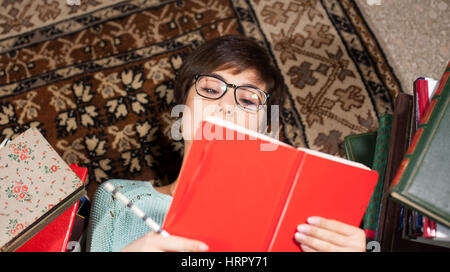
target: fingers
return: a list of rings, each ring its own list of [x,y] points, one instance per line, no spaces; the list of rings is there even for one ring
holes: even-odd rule
[[[301,247],[303,251],[312,252],[318,251],[325,252],[331,252],[346,251],[342,248],[337,246],[331,243],[309,236],[306,235],[302,233],[297,232],[295,235],[295,239],[299,242]]]
[[[295,235],[295,240],[300,243],[301,246],[304,251],[365,251],[365,234],[363,230],[353,226],[334,220],[327,219],[320,217],[311,217],[306,221],[310,224],[302,224],[297,227],[297,232]]]
[[[303,244],[300,244],[300,246],[303,252],[318,252],[318,251],[307,246]]]
[[[195,240],[185,238],[176,236],[163,236],[153,233],[150,239],[155,239],[154,243],[155,242],[162,251],[191,252],[202,252],[208,250],[208,246],[202,242]]]
[[[309,217],[307,220],[308,223],[315,226],[341,234],[345,236],[353,235],[355,231],[355,227],[346,224],[338,221],[321,217],[313,216],[315,217]]]
[[[312,225],[303,224],[298,226],[297,230],[301,233],[305,234],[308,236],[315,238],[320,239],[332,244],[343,247],[344,245],[345,247],[348,242],[348,238],[345,236],[341,235],[338,233],[317,227]]]

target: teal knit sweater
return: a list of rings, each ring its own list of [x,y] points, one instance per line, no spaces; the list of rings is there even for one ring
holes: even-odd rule
[[[92,203],[87,234],[87,251],[99,251],[104,252],[119,251],[127,245],[152,230],[145,223],[118,200],[114,200],[112,196],[101,184],[96,192]],[[151,183],[147,181],[137,181],[116,179],[108,181],[111,183],[134,204],[142,210],[158,224],[162,226],[165,216],[173,199],[170,195],[163,194],[155,190]]]

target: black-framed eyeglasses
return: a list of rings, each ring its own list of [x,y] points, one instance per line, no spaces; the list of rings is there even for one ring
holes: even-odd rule
[[[205,98],[217,100],[224,96],[228,89],[228,87],[233,87],[235,90],[234,95],[237,105],[246,110],[255,111],[259,111],[266,103],[270,95],[266,92],[254,86],[250,86],[246,85],[242,86],[237,86],[233,84],[229,84],[222,79],[214,75],[202,74],[198,74],[194,76],[195,80],[195,87],[197,94]]]

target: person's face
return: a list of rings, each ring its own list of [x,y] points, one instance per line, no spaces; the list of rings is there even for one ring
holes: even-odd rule
[[[183,136],[186,142],[194,138],[195,132],[202,121],[208,116],[214,116],[234,123],[255,131],[260,131],[264,113],[264,108],[257,111],[252,111],[241,107],[237,105],[235,97],[235,89],[229,86],[225,94],[220,99],[211,99],[200,96],[196,91],[194,83],[189,90],[186,101],[187,110],[183,111],[182,130]],[[238,74],[233,74],[233,69],[226,69],[228,70],[214,71],[211,74],[221,77],[226,83],[238,86],[245,86],[252,85],[267,92],[265,83],[258,77],[256,71],[252,69],[248,69]],[[185,118],[188,113],[191,118]]]

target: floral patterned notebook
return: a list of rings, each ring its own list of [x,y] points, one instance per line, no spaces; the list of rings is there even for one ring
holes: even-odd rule
[[[84,184],[51,146],[39,131],[34,128],[30,128],[0,149],[0,251],[13,251],[37,233],[59,215],[79,200],[85,193]]]

